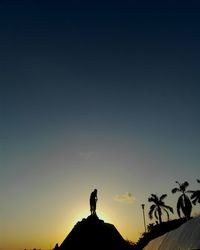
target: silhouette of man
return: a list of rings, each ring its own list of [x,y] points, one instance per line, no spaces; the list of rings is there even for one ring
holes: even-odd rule
[[[98,199],[97,196],[97,189],[93,189],[95,190],[91,193],[90,198],[90,207],[91,215],[96,214],[96,203]]]

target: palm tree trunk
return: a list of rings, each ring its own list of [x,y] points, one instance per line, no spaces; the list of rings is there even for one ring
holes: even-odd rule
[[[159,221],[160,225],[162,223],[161,210],[160,206],[158,209]]]

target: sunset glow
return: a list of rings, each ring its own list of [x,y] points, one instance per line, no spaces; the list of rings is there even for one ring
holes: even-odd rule
[[[39,250],[52,250],[56,243],[61,244],[77,222],[90,215],[89,196],[94,189],[98,189],[97,216],[106,223],[112,223],[125,239],[136,242],[145,231],[144,216],[147,224],[156,222],[156,218],[149,219],[150,203],[147,199],[153,194],[160,195],[167,194],[166,204],[174,208],[174,214],[170,212],[170,219],[178,218],[176,210],[178,195],[171,192],[178,182],[188,181],[189,185],[188,190],[198,190],[200,184],[195,180],[199,177],[200,155],[200,78],[199,69],[200,47],[200,17],[198,4],[190,1],[170,4],[170,1],[118,1],[103,1],[87,3],[83,1],[11,1],[0,1],[0,46],[1,50],[0,71],[0,134],[0,250]],[[199,204],[192,206],[192,214],[199,214]],[[168,218],[163,213],[163,221]]]
[[[87,218],[90,214],[89,215],[88,211],[81,210],[81,212],[76,214],[75,215],[73,219],[72,220],[71,228],[79,221],[80,221],[85,218]],[[111,219],[104,213],[98,210],[98,214],[97,215],[99,218],[100,219],[108,223],[113,223]]]

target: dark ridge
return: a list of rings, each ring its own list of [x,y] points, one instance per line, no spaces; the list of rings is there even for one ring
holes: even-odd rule
[[[117,230],[113,224],[106,223],[98,218],[96,214],[93,214],[84,219],[80,222],[77,223],[59,247],[56,247],[60,250],[76,250],[80,249],[93,250],[97,249],[108,250],[125,250],[132,249],[131,245],[125,240],[123,238]]]

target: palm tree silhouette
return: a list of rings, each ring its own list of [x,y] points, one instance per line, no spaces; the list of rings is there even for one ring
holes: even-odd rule
[[[195,203],[200,203],[200,190],[195,190],[197,191],[192,191],[191,190],[192,194],[190,198],[192,199],[192,203],[195,205],[197,204]],[[197,182],[200,183],[200,180],[198,179],[197,178]]]
[[[149,213],[149,218],[152,219],[153,217],[153,216],[158,220],[161,225],[162,221],[162,211],[164,211],[167,215],[168,221],[169,219],[169,214],[168,209],[172,214],[173,212],[173,208],[169,206],[167,206],[163,200],[167,197],[167,194],[162,194],[160,198],[155,194],[151,194],[151,197],[148,198],[149,203],[150,202],[151,202],[155,203],[151,205]]]
[[[190,184],[186,181],[182,183],[180,183],[177,181],[175,182],[179,185],[178,189],[177,187],[172,189],[172,193],[180,192],[181,194],[179,198],[178,197],[177,206],[177,213],[180,218],[181,216],[181,211],[186,218],[187,219],[189,219],[191,214],[192,208],[192,204],[189,197],[188,197],[186,193],[190,193],[192,191],[186,191],[186,190],[189,185]]]

